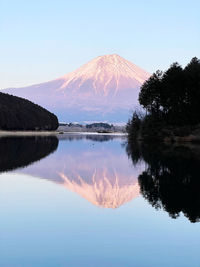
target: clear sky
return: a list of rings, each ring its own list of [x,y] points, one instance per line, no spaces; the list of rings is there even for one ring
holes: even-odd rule
[[[196,56],[200,58],[200,0],[172,0],[165,1],[157,0],[82,0],[75,0],[71,1],[65,0],[0,0],[0,88],[24,86],[54,79],[59,77],[75,69],[95,57],[100,55],[116,53],[150,72],[160,69],[165,70],[172,62],[177,61],[184,66],[192,57]]]

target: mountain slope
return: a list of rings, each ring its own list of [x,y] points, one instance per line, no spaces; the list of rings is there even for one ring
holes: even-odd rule
[[[6,92],[23,97],[24,97],[49,109],[57,115],[59,120],[68,121],[106,121],[104,120],[115,122],[126,121],[130,113],[138,104],[138,98],[139,88],[150,75],[145,71],[128,61],[115,54],[113,55],[107,55],[98,57],[85,64],[78,69],[55,80],[40,84],[22,88],[7,89]]]

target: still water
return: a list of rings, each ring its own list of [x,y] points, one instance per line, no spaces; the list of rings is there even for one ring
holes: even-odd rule
[[[169,147],[164,147],[137,145],[128,145],[125,137],[118,137],[94,135],[70,135],[55,137],[30,137],[0,138],[0,145],[0,267],[64,267],[68,266],[87,267],[132,267],[166,266],[195,267],[200,266],[200,177],[199,173],[200,163],[200,150],[197,146]]]

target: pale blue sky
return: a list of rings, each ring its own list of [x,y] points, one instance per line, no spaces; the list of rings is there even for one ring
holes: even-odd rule
[[[84,63],[99,55],[116,53],[150,72],[160,69],[166,69],[172,62],[177,61],[184,65],[194,56],[200,57],[200,1],[170,0],[166,1],[156,0],[98,0],[73,1],[61,0],[0,0],[0,88],[24,86],[54,79],[77,68]]]

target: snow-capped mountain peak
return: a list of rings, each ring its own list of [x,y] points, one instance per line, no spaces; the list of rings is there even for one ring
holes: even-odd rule
[[[150,74],[144,70],[118,55],[115,54],[96,57],[76,70],[69,73],[57,79],[48,82],[21,88],[6,89],[5,92],[28,99],[48,109],[56,114],[60,121],[76,121],[80,122],[89,121],[127,122],[131,112],[138,104],[138,96],[140,88],[144,81],[149,78]]]
[[[137,66],[116,54],[111,55],[106,55],[97,57],[82,66],[76,70],[72,72],[67,74],[62,77],[65,81],[60,89],[64,89],[74,83],[78,81],[76,88],[80,88],[86,82],[92,80],[93,90],[94,88],[95,93],[102,92],[102,90],[106,96],[109,90],[114,88],[115,95],[118,90],[123,90],[127,86],[133,87],[139,86],[149,77],[149,73],[146,72]]]

